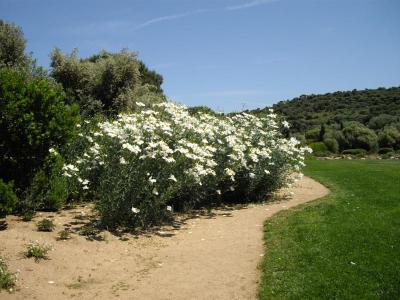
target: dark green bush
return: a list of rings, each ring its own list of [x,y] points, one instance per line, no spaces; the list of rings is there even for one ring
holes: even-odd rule
[[[394,154],[394,149],[392,148],[380,148],[378,152],[380,154],[384,154],[391,153],[393,152]]]
[[[41,167],[45,158],[48,154],[51,147],[58,148],[68,142],[74,135],[76,123],[79,119],[79,106],[67,106],[64,102],[63,91],[48,80],[41,78],[33,78],[24,72],[8,69],[0,69],[0,163],[1,167],[0,177],[7,181],[14,181],[16,188],[21,189],[28,187],[34,175]]]
[[[52,232],[54,230],[55,226],[55,225],[52,220],[48,219],[43,219],[37,223],[37,227],[38,231],[48,232]]]
[[[11,183],[5,183],[1,178],[0,181],[0,218],[2,218],[11,213],[15,207],[18,201],[18,199],[16,195],[13,190],[13,184]]]
[[[367,151],[364,149],[347,149],[343,151],[342,154],[347,155],[361,155],[359,156],[367,154]]]
[[[68,184],[66,178],[62,174],[63,160],[60,154],[54,153],[49,155],[45,160],[43,168],[36,173],[34,177],[31,185],[28,190],[22,209],[25,210],[44,210],[55,211],[61,208],[66,203],[68,196]]]

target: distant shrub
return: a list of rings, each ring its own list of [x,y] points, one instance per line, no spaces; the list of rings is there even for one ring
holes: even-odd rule
[[[308,145],[312,150],[313,155],[318,156],[327,154],[329,151],[328,152],[328,147],[322,142],[313,142],[315,143],[311,143]]]
[[[16,280],[16,276],[13,274],[9,272],[7,265],[4,260],[0,257],[0,290],[3,289],[5,289],[9,291],[13,291],[12,290],[15,285]]]
[[[324,138],[323,142],[326,146],[329,151],[333,153],[338,153],[339,151],[339,144],[337,140],[333,138]]]
[[[79,118],[77,106],[65,106],[63,91],[48,80],[41,78],[33,78],[20,71],[8,69],[0,69],[0,124],[1,132],[0,155],[0,177],[7,181],[14,181],[15,187],[24,189],[29,185],[34,173],[41,167],[50,148],[65,145],[74,135],[75,125]]]
[[[367,151],[364,149],[347,149],[343,151],[342,154],[347,155],[352,155],[361,156],[367,154]]]
[[[41,259],[46,259],[48,251],[52,249],[51,245],[41,244],[40,244],[37,242],[31,242],[26,245],[26,251],[24,252],[24,256],[27,258],[34,258],[36,262],[40,260]]]
[[[400,148],[400,130],[394,125],[390,125],[392,126],[385,126],[378,134],[379,145],[384,148]]]
[[[18,199],[16,195],[13,190],[13,184],[11,183],[5,183],[1,178],[0,180],[0,218],[2,218],[11,213],[16,206]]]
[[[40,221],[39,221],[37,225],[38,232],[39,231],[48,232],[52,232],[54,230],[55,226],[55,225],[52,220],[48,219],[44,219]]]
[[[378,152],[378,154],[383,154],[394,153],[394,149],[392,148],[380,148]]]
[[[321,129],[320,127],[314,127],[316,128],[309,129],[305,132],[305,136],[306,140],[313,142],[319,141],[320,137],[320,133]]]
[[[353,149],[357,149],[361,148],[366,150],[370,152],[378,152],[378,138],[374,131],[361,124],[357,122],[348,122],[344,127],[342,131],[346,142],[346,148]]]

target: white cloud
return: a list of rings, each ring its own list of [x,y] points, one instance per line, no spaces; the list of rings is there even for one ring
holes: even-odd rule
[[[270,3],[275,2],[280,0],[255,0],[253,1],[237,5],[225,7],[227,8],[224,9],[229,10],[234,10],[245,9],[253,7]]]
[[[134,28],[137,30],[157,23],[169,21],[186,17],[193,15],[205,13],[210,11],[206,9],[198,9],[200,10],[190,11],[185,13],[170,15],[154,18],[140,24]]]

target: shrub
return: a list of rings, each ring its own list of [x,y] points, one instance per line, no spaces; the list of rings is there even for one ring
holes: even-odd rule
[[[297,139],[284,139],[277,129],[280,125],[272,111],[266,118],[260,118],[244,113],[229,117],[198,112],[195,116],[191,116],[186,108],[172,103],[162,103],[147,107],[142,103],[137,103],[141,110],[131,114],[120,114],[116,120],[101,122],[93,129],[81,137],[81,151],[64,165],[64,174],[69,180],[70,188],[79,188],[76,192],[91,191],[96,201],[103,225],[147,226],[156,224],[170,216],[167,207],[172,206],[175,210],[234,198],[243,201],[253,201],[264,199],[269,193],[286,184],[289,179],[288,175],[295,171],[300,171],[304,163],[304,155],[308,148],[301,148]]]
[[[52,232],[54,230],[55,226],[55,225],[52,220],[48,219],[42,219],[42,220],[38,222],[37,227],[38,231],[48,232]]]
[[[338,153],[339,151],[339,144],[337,140],[333,138],[331,138],[327,137],[329,138],[324,138],[324,140],[323,141],[329,151],[333,153]]]
[[[3,289],[7,289],[8,291],[12,291],[12,290],[15,285],[16,280],[16,276],[13,274],[9,272],[7,265],[4,260],[0,257],[0,290]]]
[[[26,245],[26,251],[24,252],[24,256],[27,258],[33,258],[36,260],[34,261],[39,261],[41,259],[47,259],[47,255],[48,251],[52,249],[52,245],[40,244],[37,242],[30,242],[30,243]]]
[[[26,198],[22,206],[23,210],[42,210],[55,211],[61,208],[66,203],[68,195],[68,187],[66,178],[62,176],[63,159],[59,153],[51,147],[49,156],[45,159],[44,166],[34,176],[32,183],[27,192]]]
[[[58,235],[58,240],[67,240],[71,238],[71,235],[69,230],[65,229],[65,230],[60,231]]]
[[[328,147],[322,142],[313,142],[315,143],[311,143],[308,145],[312,150],[314,155],[318,156],[320,154],[324,154],[328,152]]]
[[[395,126],[385,126],[378,134],[379,145],[382,147],[388,148],[392,147],[396,148],[400,148],[400,130]]]
[[[2,218],[11,213],[15,207],[18,201],[18,199],[16,195],[13,190],[13,184],[11,183],[5,183],[1,178],[0,181],[0,218]]]
[[[378,138],[374,131],[357,122],[348,122],[342,131],[346,141],[348,148],[354,149],[361,148],[371,152],[377,152],[378,148]]]
[[[81,235],[88,237],[92,237],[96,235],[97,234],[97,230],[95,226],[93,224],[89,223],[90,224],[85,224],[81,229],[79,233]]]
[[[27,188],[34,174],[41,166],[51,147],[62,146],[74,136],[75,125],[79,118],[78,113],[78,107],[71,107],[64,104],[64,99],[62,90],[56,87],[48,80],[41,78],[31,78],[23,72],[7,69],[0,69],[0,124],[1,132],[0,155],[0,177],[7,181],[14,181],[16,188]]]
[[[347,149],[343,151],[342,150],[342,154],[347,155],[353,155],[362,156],[368,153],[367,152],[365,149]]]
[[[392,148],[380,148],[378,152],[378,154],[383,154],[394,153],[394,149]]]

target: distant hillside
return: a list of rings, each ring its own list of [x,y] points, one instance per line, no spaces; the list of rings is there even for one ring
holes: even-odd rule
[[[331,132],[342,132],[345,126],[361,128],[364,133],[369,130],[376,134],[380,147],[398,147],[398,142],[390,143],[386,141],[388,137],[383,137],[384,133],[390,132],[390,137],[397,141],[397,133],[400,134],[400,87],[395,87],[391,88],[384,88],[348,91],[330,93],[319,95],[305,95],[289,100],[282,101],[272,106],[276,113],[283,115],[288,120],[291,125],[291,133],[301,138],[305,138],[307,142],[324,141],[324,134]],[[259,115],[268,113],[269,106],[267,108],[254,110],[250,112]],[[355,145],[341,145],[339,151]],[[340,137],[335,136],[336,139],[340,141]],[[357,145],[361,148],[369,148],[365,147]]]
[[[293,131],[298,132],[305,132],[305,130],[324,124],[328,125],[337,124],[348,121],[356,121],[361,123],[367,125],[372,118],[381,115],[388,115],[396,117],[400,117],[400,87],[387,88],[383,88],[329,93],[320,95],[305,95],[289,100],[282,101],[274,105],[273,108],[276,112],[285,116],[287,120],[291,123]],[[256,114],[262,114],[267,112],[268,108],[258,109],[251,111]]]

